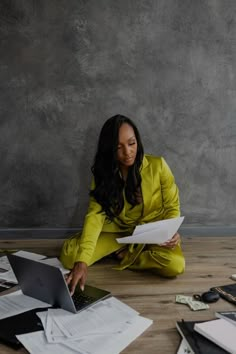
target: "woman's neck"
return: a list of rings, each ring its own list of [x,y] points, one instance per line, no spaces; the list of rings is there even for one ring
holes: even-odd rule
[[[124,167],[121,166],[120,168],[120,172],[123,180],[126,181],[128,174],[128,168]]]

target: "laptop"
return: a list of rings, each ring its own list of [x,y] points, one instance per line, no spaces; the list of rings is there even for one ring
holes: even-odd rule
[[[111,295],[111,293],[105,290],[97,288],[86,284],[83,292],[78,285],[73,295],[71,296],[68,286],[65,280],[64,276],[59,268],[37,261],[12,254],[7,255],[8,259],[17,279],[23,294],[38,299],[51,305],[54,307],[58,307],[73,313],[77,313],[99,301],[103,300]]]

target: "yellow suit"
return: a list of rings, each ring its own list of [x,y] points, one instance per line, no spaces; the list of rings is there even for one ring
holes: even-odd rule
[[[101,207],[92,196],[90,199],[89,206],[82,231],[73,236],[64,243],[61,254],[61,260],[65,267],[72,268],[75,262],[80,261],[90,265],[107,255],[108,255],[124,246],[117,243],[116,238],[132,234],[136,225],[180,216],[179,196],[177,187],[175,183],[174,177],[164,158],[145,155],[142,166],[140,171],[142,180],[141,185],[143,201],[142,205],[135,206],[133,210],[124,197],[124,207],[119,216],[115,218],[112,222],[108,220],[104,212],[101,212]],[[154,245],[138,245],[130,245],[127,253],[125,257],[122,261],[118,269],[148,269],[154,271],[163,276],[174,276],[184,271],[184,258],[179,244],[174,250]]]

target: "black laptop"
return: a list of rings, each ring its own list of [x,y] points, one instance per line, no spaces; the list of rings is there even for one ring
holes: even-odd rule
[[[51,305],[54,307],[58,307],[71,312],[76,313],[90,306],[99,301],[111,296],[111,293],[105,290],[97,288],[86,284],[83,292],[78,285],[76,288],[75,293],[71,296],[68,286],[66,283],[64,276],[59,268],[54,266],[37,261],[11,254],[7,256],[23,294],[38,299]]]

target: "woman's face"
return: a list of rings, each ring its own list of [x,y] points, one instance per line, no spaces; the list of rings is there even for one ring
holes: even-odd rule
[[[137,142],[133,127],[126,123],[123,123],[120,128],[119,131],[118,141],[117,154],[117,158],[120,164],[121,169],[127,169],[134,164],[136,158],[137,152]]]

